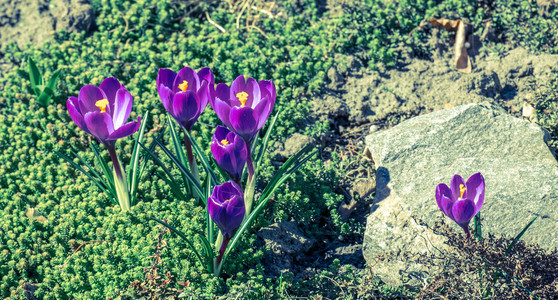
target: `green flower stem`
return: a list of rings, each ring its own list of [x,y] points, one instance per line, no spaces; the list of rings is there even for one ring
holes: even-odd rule
[[[474,234],[475,238],[479,241],[482,241],[482,232],[481,219],[480,212],[478,212],[476,216],[475,214],[474,221]]]
[[[254,199],[256,176],[249,178],[246,185],[244,193],[245,211],[245,215],[244,219],[246,219],[250,214],[253,205]]]
[[[248,142],[246,142],[247,148],[246,146],[247,152],[247,165],[249,177],[248,178],[248,182],[252,181],[254,176],[254,168],[251,154],[251,150],[250,143]]]
[[[214,274],[217,278],[220,274],[222,269],[222,260],[226,249],[230,241],[230,237],[225,236],[222,243],[220,247],[219,254],[216,258],[215,262],[215,266],[214,270],[215,270]],[[220,236],[223,236],[221,230],[220,232]]]
[[[113,163],[113,173],[115,188],[118,200],[120,206],[122,211],[125,212],[130,210],[130,196],[129,194],[127,180],[120,162],[116,154],[116,151],[114,145],[106,145],[109,152],[111,159]]]
[[[191,172],[194,178],[197,182],[200,182],[200,178],[199,171],[197,164],[197,163],[193,154],[191,141],[189,139],[185,131],[184,132],[184,137],[185,145],[187,152],[187,157],[190,169]],[[195,199],[199,201],[199,196],[195,193],[193,193]]]
[[[224,237],[221,231],[219,231],[218,235],[215,241],[215,248],[218,249],[222,246],[223,241]]]

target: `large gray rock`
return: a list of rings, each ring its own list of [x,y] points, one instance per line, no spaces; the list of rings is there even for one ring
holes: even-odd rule
[[[370,265],[376,263],[379,254],[390,258],[376,264],[373,271],[390,284],[397,285],[403,283],[405,275],[412,277],[409,284],[418,284],[425,277],[437,270],[427,270],[402,255],[423,255],[436,251],[452,251],[444,243],[445,237],[434,234],[431,228],[442,213],[437,206],[434,195],[436,186],[443,182],[449,185],[452,176],[457,173],[466,178],[477,172],[481,172],[485,179],[486,189],[484,206],[481,211],[484,234],[490,233],[500,236],[514,237],[535,216],[540,216],[521,239],[531,243],[537,243],[550,251],[558,246],[558,164],[546,143],[550,134],[538,126],[510,116],[504,111],[489,104],[469,104],[409,119],[390,129],[367,136],[366,142],[376,166],[376,197],[367,223],[362,254]],[[462,232],[461,228],[454,224],[455,231]]]

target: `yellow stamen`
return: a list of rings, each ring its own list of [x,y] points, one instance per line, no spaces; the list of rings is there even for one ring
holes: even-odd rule
[[[225,146],[229,144],[228,140],[225,139],[221,141],[221,145],[222,144]]]
[[[188,83],[185,79],[180,85],[179,83],[179,89],[183,91],[186,91],[188,87]]]
[[[95,106],[96,106],[100,109],[102,113],[104,113],[106,112],[106,108],[108,104],[109,104],[108,99],[104,99],[96,101]]]
[[[464,193],[466,190],[465,186],[463,185],[465,184],[460,184],[459,188],[460,190],[460,199],[462,198]]]
[[[236,95],[238,99],[241,103],[241,106],[239,107],[244,107],[248,98],[248,94],[245,92],[239,92],[241,93],[237,93],[237,95]]]

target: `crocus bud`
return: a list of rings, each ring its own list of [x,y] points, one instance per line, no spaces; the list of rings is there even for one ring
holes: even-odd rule
[[[222,126],[217,126],[212,138],[211,151],[218,165],[228,173],[235,182],[239,183],[241,178],[242,172],[247,160],[248,153],[244,139],[233,132]]]
[[[220,229],[226,239],[230,239],[232,236],[234,231],[239,227],[243,220],[245,212],[245,207],[243,197],[243,193],[239,185],[232,181],[229,181],[221,185],[215,186],[211,195],[208,200],[208,211],[211,218]]]
[[[441,183],[437,186],[435,195],[438,206],[450,219],[454,220],[457,224],[463,228],[468,237],[470,237],[470,233],[468,227],[470,221],[480,210],[484,202],[485,185],[483,176],[479,173],[476,173],[469,178],[466,184],[461,176],[456,174],[453,178],[449,188],[446,184]]]

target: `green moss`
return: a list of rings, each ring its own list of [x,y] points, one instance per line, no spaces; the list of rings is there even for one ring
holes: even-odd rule
[[[0,80],[0,185],[0,256],[4,264],[0,265],[0,296],[17,298],[24,282],[38,284],[37,297],[45,299],[86,299],[118,296],[116,291],[126,291],[130,283],[144,278],[144,268],[150,266],[159,228],[147,220],[150,215],[165,219],[186,233],[201,233],[205,219],[192,199],[176,199],[167,185],[156,176],[157,168],[148,164],[145,177],[139,187],[139,201],[130,214],[122,214],[96,186],[53,153],[53,149],[69,155],[73,150],[90,163],[95,164],[88,144],[95,141],[75,126],[67,113],[65,102],[70,95],[76,96],[83,85],[100,83],[105,77],[116,76],[134,96],[133,118],[150,111],[146,143],[150,143],[165,123],[166,117],[155,88],[155,80],[159,68],[179,69],[186,65],[194,68],[211,67],[218,82],[230,83],[240,74],[259,79],[272,79],[277,86],[278,96],[275,111],[282,113],[271,139],[283,142],[296,131],[317,137],[330,130],[326,121],[306,127],[312,97],[321,93],[327,84],[326,73],[331,66],[347,69],[345,55],[355,55],[372,68],[382,65],[393,66],[408,54],[428,56],[430,50],[424,43],[425,33],[413,30],[425,19],[431,17],[468,18],[479,33],[486,19],[490,19],[503,39],[515,45],[523,45],[534,51],[557,52],[557,9],[551,10],[551,16],[539,16],[535,1],[497,1],[484,8],[481,1],[378,1],[343,1],[340,14],[331,14],[318,7],[315,0],[277,1],[277,18],[254,12],[242,16],[237,27],[239,13],[221,1],[202,1],[196,6],[174,1],[120,1],[96,0],[91,2],[96,11],[96,31],[90,34],[57,32],[54,40],[40,47],[21,51],[13,44],[7,46],[4,58],[17,64],[14,71]],[[172,234],[164,237],[169,246],[160,254],[176,282],[191,282],[185,292],[206,297],[228,293],[254,299],[286,297],[292,293],[299,295],[330,295],[331,291],[319,288],[331,283],[323,276],[307,284],[287,275],[277,280],[266,278],[258,262],[263,255],[262,249],[253,250],[255,235],[249,233],[230,259],[225,280],[207,275],[181,240]],[[264,225],[277,221],[294,220],[304,225],[309,234],[320,236],[319,227],[326,223],[331,233],[347,233],[354,229],[340,221],[336,209],[344,197],[334,192],[341,179],[335,171],[342,161],[333,154],[332,164],[327,166],[320,160],[306,166],[278,192],[257,224]],[[57,69],[63,70],[50,106],[44,108],[38,106],[31,90],[25,65],[26,58],[32,58],[47,78]],[[213,127],[219,123],[215,113],[207,109],[192,130],[198,142],[208,152]],[[118,141],[119,154],[126,165],[129,161],[133,138]],[[324,275],[341,280],[362,280],[362,284],[373,283],[368,278],[333,273]],[[270,179],[275,170],[268,155],[261,175],[264,183]],[[538,111],[554,110],[547,92],[539,97]],[[41,223],[24,215],[28,208],[36,208],[49,222]],[[555,116],[541,119],[542,124],[554,132]],[[205,12],[227,32],[223,32],[206,21]]]

